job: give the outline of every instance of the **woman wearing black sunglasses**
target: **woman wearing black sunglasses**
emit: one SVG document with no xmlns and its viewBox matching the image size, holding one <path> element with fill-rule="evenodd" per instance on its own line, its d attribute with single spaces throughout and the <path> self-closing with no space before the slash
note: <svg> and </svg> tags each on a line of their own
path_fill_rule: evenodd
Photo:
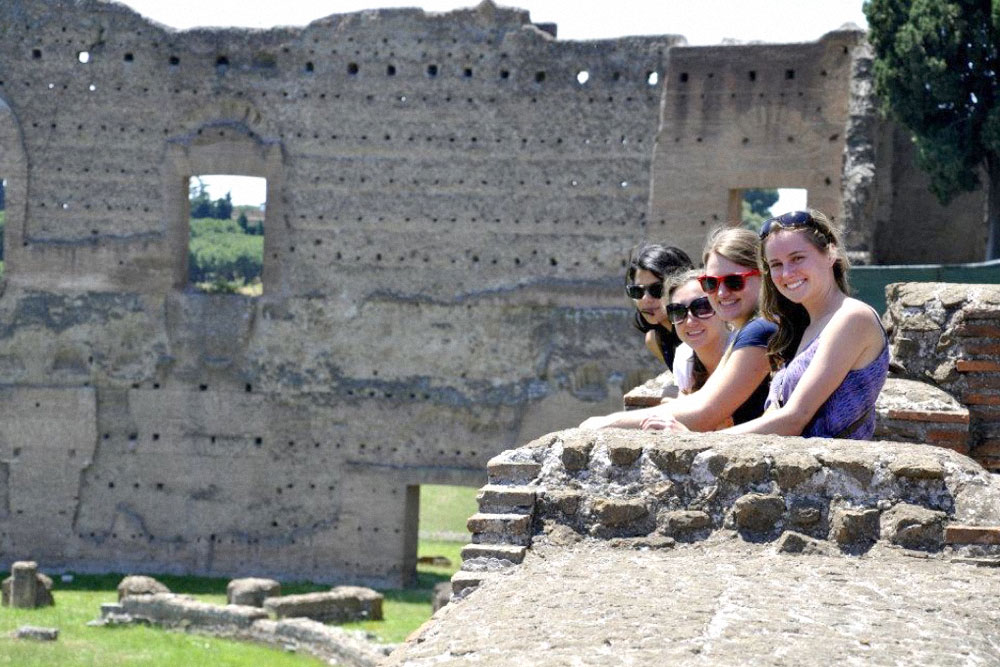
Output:
<svg viewBox="0 0 1000 667">
<path fill-rule="evenodd" d="M 676 349 L 680 343 L 667 318 L 663 307 L 664 280 L 673 274 L 694 268 L 689 256 L 679 248 L 654 244 L 643 244 L 631 254 L 626 277 L 626 292 L 635 305 L 634 326 L 645 334 L 646 346 L 655 357 L 668 366 L 673 365 Z"/>
<path fill-rule="evenodd" d="M 819 211 L 795 211 L 767 220 L 761 228 L 760 266 L 764 272 L 762 311 L 767 318 L 780 324 L 769 345 L 768 355 L 777 370 L 772 380 L 766 411 L 761 417 L 731 428 L 733 433 L 767 433 L 813 437 L 871 439 L 875 425 L 875 402 L 888 374 L 889 354 L 886 336 L 877 313 L 870 306 L 848 296 L 847 261 L 835 229 Z M 683 430 L 676 422 L 655 418 L 643 423 L 644 428 Z"/>
<path fill-rule="evenodd" d="M 708 297 L 699 284 L 699 271 L 691 270 L 667 279 L 668 301 L 666 308 L 667 317 L 681 341 L 693 351 L 690 355 L 677 354 L 672 368 L 675 381 L 681 393 L 688 394 L 700 389 L 721 361 L 727 347 L 729 332 L 725 322 L 717 316 Z"/>
<path fill-rule="evenodd" d="M 776 330 L 776 325 L 757 317 L 760 279 L 757 261 L 758 236 L 750 230 L 741 228 L 723 228 L 715 232 L 709 239 L 704 252 L 705 273 L 698 278 L 716 313 L 733 328 L 732 340 L 719 367 L 698 392 L 655 407 L 587 419 L 579 427 L 593 429 L 609 427 L 638 428 L 647 417 L 658 417 L 677 421 L 691 430 L 703 431 L 712 430 L 731 419 L 736 424 L 753 419 L 762 414 L 767 393 L 770 368 L 766 352 L 768 341 Z"/>
</svg>

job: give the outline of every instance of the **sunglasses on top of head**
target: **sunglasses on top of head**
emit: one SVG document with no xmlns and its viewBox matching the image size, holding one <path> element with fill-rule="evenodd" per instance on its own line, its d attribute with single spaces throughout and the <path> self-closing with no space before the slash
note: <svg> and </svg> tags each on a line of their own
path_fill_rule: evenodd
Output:
<svg viewBox="0 0 1000 667">
<path fill-rule="evenodd" d="M 627 284 L 625 289 L 629 297 L 636 300 L 642 299 L 644 293 L 648 293 L 652 298 L 657 299 L 662 298 L 664 291 L 664 286 L 662 282 L 656 282 L 648 285 L 634 284 Z"/>
<path fill-rule="evenodd" d="M 703 290 L 707 293 L 716 293 L 720 286 L 724 284 L 728 291 L 735 292 L 742 291 L 746 285 L 746 279 L 752 276 L 760 275 L 758 268 L 740 273 L 736 273 L 720 276 L 702 275 L 697 278 Z"/>
<path fill-rule="evenodd" d="M 669 320 L 674 324 L 681 324 L 687 317 L 688 312 L 697 319 L 708 319 L 716 313 L 707 297 L 700 297 L 693 300 L 688 304 L 676 303 L 669 303 L 666 307 L 666 313 Z"/>
<path fill-rule="evenodd" d="M 818 230 L 816 222 L 809 212 L 800 210 L 790 212 L 765 220 L 760 229 L 759 235 L 762 240 L 772 231 L 775 225 L 780 228 L 798 228 L 807 226 Z"/>
</svg>

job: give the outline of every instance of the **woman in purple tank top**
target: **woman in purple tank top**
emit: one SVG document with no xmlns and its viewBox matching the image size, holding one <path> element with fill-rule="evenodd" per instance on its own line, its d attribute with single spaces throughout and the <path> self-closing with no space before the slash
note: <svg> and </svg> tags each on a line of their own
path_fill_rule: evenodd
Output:
<svg viewBox="0 0 1000 667">
<path fill-rule="evenodd" d="M 764 415 L 726 430 L 735 433 L 765 433 L 819 437 L 869 439 L 873 435 L 875 421 L 874 404 L 887 376 L 889 356 L 886 335 L 873 308 L 848 296 L 847 261 L 835 230 L 823 214 L 815 210 L 791 212 L 768 220 L 762 225 L 759 261 L 763 276 L 760 308 L 764 317 L 779 326 L 768 345 L 768 357 L 775 370 Z M 669 420 L 649 419 L 642 428 L 684 430 L 683 426 Z"/>
</svg>

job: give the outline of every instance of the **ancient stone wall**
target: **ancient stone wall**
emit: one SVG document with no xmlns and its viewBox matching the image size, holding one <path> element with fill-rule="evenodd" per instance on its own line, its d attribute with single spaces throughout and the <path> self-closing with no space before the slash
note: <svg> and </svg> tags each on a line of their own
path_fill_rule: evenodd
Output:
<svg viewBox="0 0 1000 667">
<path fill-rule="evenodd" d="M 782 187 L 806 189 L 809 206 L 820 209 L 845 227 L 847 247 L 857 259 L 878 264 L 967 262 L 983 260 L 986 234 L 982 191 L 961 195 L 945 207 L 928 191 L 928 178 L 919 170 L 908 134 L 880 117 L 872 87 L 871 51 L 861 30 L 849 24 L 811 43 L 674 47 L 668 51 L 663 102 L 651 177 L 649 233 L 684 247 L 692 256 L 700 252 L 707 229 L 741 220 L 740 199 L 745 189 Z"/>
<path fill-rule="evenodd" d="M 671 36 L 582 43 L 560 42 L 531 23 L 526 12 L 491 5 L 436 16 L 408 8 L 332 16 L 300 29 L 171 31 L 111 2 L 15 0 L 0 5 L 0 176 L 6 180 L 6 283 L 0 306 L 0 552 L 6 560 L 31 557 L 52 568 L 251 574 L 400 585 L 413 575 L 419 483 L 482 483 L 486 460 L 508 446 L 617 405 L 630 377 L 650 373 L 620 290 L 623 255 L 642 233 L 661 86 L 648 82 L 677 38 Z M 262 298 L 197 293 L 187 285 L 188 177 L 211 172 L 267 178 Z"/>
</svg>

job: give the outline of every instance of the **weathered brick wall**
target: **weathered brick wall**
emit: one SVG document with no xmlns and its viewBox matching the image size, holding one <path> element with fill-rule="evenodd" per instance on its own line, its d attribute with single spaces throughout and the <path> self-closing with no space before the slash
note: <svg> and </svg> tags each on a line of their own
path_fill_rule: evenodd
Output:
<svg viewBox="0 0 1000 667">
<path fill-rule="evenodd" d="M 941 283 L 896 283 L 887 288 L 888 309 L 884 317 L 891 331 L 892 356 L 910 377 L 934 384 L 952 395 L 968 409 L 970 422 L 970 455 L 991 470 L 1000 471 L 1000 344 L 1000 287 L 993 285 L 960 285 Z"/>
<path fill-rule="evenodd" d="M 0 4 L 0 176 L 6 180 L 6 284 L 0 306 L 0 553 L 4 559 L 35 557 L 49 567 L 276 575 L 399 584 L 411 577 L 415 559 L 417 485 L 428 483 L 481 484 L 487 459 L 504 448 L 616 405 L 629 378 L 648 375 L 646 354 L 630 329 L 620 283 L 625 250 L 642 235 L 660 90 L 647 76 L 661 69 L 673 36 L 562 43 L 530 23 L 527 13 L 490 5 L 436 16 L 409 9 L 332 16 L 300 29 L 171 31 L 111 2 L 15 0 Z M 187 287 L 187 177 L 210 172 L 267 177 L 263 297 L 198 294 Z"/>
</svg>

